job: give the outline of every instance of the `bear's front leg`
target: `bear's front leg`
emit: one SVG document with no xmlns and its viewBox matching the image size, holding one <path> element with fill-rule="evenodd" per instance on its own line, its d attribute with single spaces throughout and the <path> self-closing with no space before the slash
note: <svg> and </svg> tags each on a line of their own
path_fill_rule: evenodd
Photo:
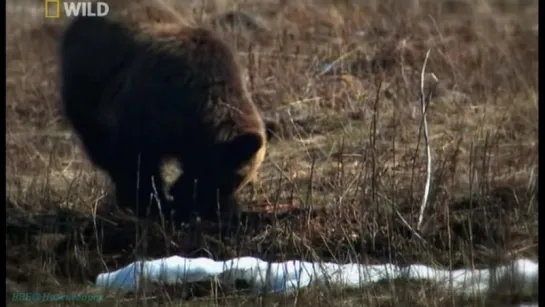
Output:
<svg viewBox="0 0 545 307">
<path fill-rule="evenodd" d="M 238 226 L 240 222 L 240 215 L 241 213 L 238 205 L 235 199 L 233 189 L 217 184 L 205 182 L 207 181 L 202 181 L 200 185 L 199 194 L 199 204 L 198 211 L 199 215 L 203 221 L 216 222 L 220 222 L 226 226 L 234 225 Z"/>
<path fill-rule="evenodd" d="M 196 184 L 194 177 L 193 177 L 185 173 L 178 178 L 170 188 L 169 193 L 173 198 L 171 203 L 171 207 L 174 212 L 174 222 L 178 225 L 192 222 L 196 216 L 199 210 L 198 208 Z"/>
<path fill-rule="evenodd" d="M 203 179 L 197 179 L 193 176 L 184 173 L 171 187 L 170 192 L 174 199 L 173 206 L 176 213 L 176 223 L 190 222 L 194 217 L 200 217 L 201 221 L 214 222 L 218 222 L 220 218 L 223 223 L 238 224 L 240 217 L 240 211 L 238 206 L 235 202 L 231 189 L 221 189 L 215 182 Z"/>
<path fill-rule="evenodd" d="M 131 209 L 139 218 L 146 218 L 149 216 L 155 218 L 161 213 L 165 214 L 164 218 L 169 218 L 170 205 L 164 193 L 164 182 L 159 169 L 159 163 L 155 163 L 155 161 L 146 159 L 141 161 L 139 168 L 136 164 L 122 168 L 112 173 L 112 179 L 115 185 L 117 203 L 119 207 Z"/>
</svg>

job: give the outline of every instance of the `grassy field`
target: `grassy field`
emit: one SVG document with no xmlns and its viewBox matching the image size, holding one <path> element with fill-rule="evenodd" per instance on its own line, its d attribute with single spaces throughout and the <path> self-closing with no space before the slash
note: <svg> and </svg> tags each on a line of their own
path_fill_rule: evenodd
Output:
<svg viewBox="0 0 545 307">
<path fill-rule="evenodd" d="M 286 205 L 313 209 L 253 223 L 234 236 L 222 236 L 213 226 L 173 232 L 155 224 L 113 217 L 106 210 L 112 202 L 110 183 L 104 174 L 91 165 L 59 111 L 55 45 L 63 20 L 44 20 L 41 1 L 9 1 L 7 6 L 6 87 L 7 270 L 6 289 L 8 305 L 13 292 L 98 293 L 91 285 L 98 272 L 118 268 L 134 260 L 170 255 L 207 256 L 221 259 L 248 254 L 269 260 L 296 259 L 370 263 L 423 264 L 449 269 L 491 266 L 521 257 L 538 258 L 537 186 L 538 86 L 537 0 L 416 0 L 406 1 L 306 0 L 166 1 L 170 12 L 146 11 L 139 2 L 158 5 L 156 1 L 113 1 L 111 11 L 125 11 L 130 18 L 176 20 L 215 27 L 238 50 L 254 101 L 277 126 L 258 184 L 245 190 L 242 202 L 255 209 L 262 205 Z M 195 285 L 196 290 L 163 288 L 135 295 L 106 294 L 103 305 L 133 305 L 136 298 L 142 303 L 199 306 L 308 305 L 327 306 L 504 306 L 537 297 L 537 293 L 519 293 L 508 288 L 485 297 L 462 298 L 426 283 L 395 282 L 350 292 L 340 289 L 310 289 L 289 297 L 254 297 L 235 293 L 213 294 L 203 285 Z M 430 188 L 421 226 L 417 224 L 427 176 L 426 144 L 422 129 L 421 88 L 429 107 L 426 114 L 432 163 Z M 421 71 L 429 49 L 426 72 L 421 83 Z M 165 166 L 165 176 L 172 178 L 176 170 Z"/>
</svg>

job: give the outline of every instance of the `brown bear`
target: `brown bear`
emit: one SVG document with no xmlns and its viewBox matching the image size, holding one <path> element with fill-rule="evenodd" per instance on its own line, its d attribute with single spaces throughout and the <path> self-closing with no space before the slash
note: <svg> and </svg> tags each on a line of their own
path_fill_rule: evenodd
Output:
<svg viewBox="0 0 545 307">
<path fill-rule="evenodd" d="M 107 172 L 115 185 L 118 206 L 135 208 L 140 217 L 147 216 L 150 203 L 153 215 L 159 213 L 158 206 L 150 195 L 156 190 L 162 209 L 174 209 L 177 221 L 183 221 L 193 212 L 208 220 L 239 213 L 235 198 L 237 192 L 253 179 L 265 156 L 267 141 L 265 124 L 247 89 L 234 51 L 212 31 L 205 28 L 183 26 L 172 23 L 140 24 L 121 22 L 113 17 L 104 18 L 78 17 L 73 20 L 64 31 L 59 48 L 62 108 L 93 163 Z M 180 163 L 183 173 L 172 188 L 173 202 L 167 201 L 160 166 L 164 158 L 175 158 Z"/>
</svg>

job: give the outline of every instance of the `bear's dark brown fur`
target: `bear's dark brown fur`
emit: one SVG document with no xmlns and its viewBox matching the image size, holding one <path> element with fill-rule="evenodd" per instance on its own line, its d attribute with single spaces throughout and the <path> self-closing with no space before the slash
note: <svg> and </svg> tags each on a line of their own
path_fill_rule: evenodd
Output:
<svg viewBox="0 0 545 307">
<path fill-rule="evenodd" d="M 63 109 L 93 163 L 107 172 L 115 184 L 118 206 L 134 208 L 138 200 L 137 214 L 144 217 L 153 189 L 151 177 L 155 178 L 156 190 L 163 207 L 168 204 L 163 187 L 160 165 L 163 158 L 174 157 L 180 162 L 183 173 L 171 188 L 174 199 L 172 206 L 179 220 L 185 219 L 194 211 L 206 220 L 215 218 L 218 205 L 222 216 L 238 211 L 234 197 L 241 188 L 253 179 L 265 156 L 267 138 L 263 121 L 246 88 L 239 65 L 232 49 L 209 29 L 161 23 L 138 25 L 119 22 L 112 18 L 77 17 L 65 30 L 59 50 L 61 66 L 61 92 Z"/>
</svg>

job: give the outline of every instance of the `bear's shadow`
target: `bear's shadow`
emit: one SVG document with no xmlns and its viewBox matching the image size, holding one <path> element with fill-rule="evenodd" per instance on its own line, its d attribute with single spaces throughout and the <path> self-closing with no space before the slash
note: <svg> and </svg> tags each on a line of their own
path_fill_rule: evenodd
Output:
<svg viewBox="0 0 545 307">
<path fill-rule="evenodd" d="M 116 270 L 134 261 L 144 259 L 154 259 L 175 255 L 193 258 L 204 257 L 220 260 L 224 260 L 240 256 L 255 256 L 266 260 L 267 256 L 249 242 L 270 225 L 280 220 L 296 218 L 305 212 L 296 210 L 276 215 L 259 212 L 242 212 L 239 227 L 223 223 L 206 222 L 187 224 L 176 227 L 169 223 L 150 219 L 144 220 L 118 210 L 110 210 L 111 206 L 103 206 L 107 209 L 99 210 L 95 216 L 89 216 L 67 209 L 60 209 L 52 213 L 35 215 L 8 213 L 6 233 L 8 245 L 17 248 L 27 249 L 31 238 L 39 238 L 50 235 L 63 237 L 45 250 L 37 250 L 31 254 L 38 259 L 43 252 L 55 258 L 55 271 L 58 275 L 72 280 L 86 282 L 91 281 L 102 272 Z"/>
</svg>

